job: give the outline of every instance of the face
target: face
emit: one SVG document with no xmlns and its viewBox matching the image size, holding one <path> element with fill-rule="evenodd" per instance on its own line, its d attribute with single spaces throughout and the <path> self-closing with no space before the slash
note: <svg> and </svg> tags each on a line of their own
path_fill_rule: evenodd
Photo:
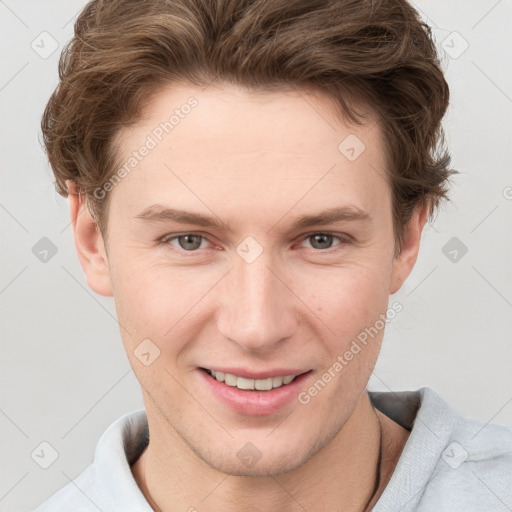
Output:
<svg viewBox="0 0 512 512">
<path fill-rule="evenodd" d="M 118 149 L 123 163 L 138 151 L 137 164 L 113 186 L 110 199 L 106 253 L 100 235 L 95 242 L 87 215 L 79 216 L 74 228 L 80 255 L 91 288 L 103 295 L 114 295 L 123 342 L 133 370 L 141 385 L 152 433 L 180 444 L 209 466 L 233 475 L 274 475 L 299 467 L 336 436 L 357 406 L 376 361 L 383 333 L 382 324 L 390 293 L 396 292 L 413 266 L 424 218 L 415 214 L 405 238 L 402 253 L 395 259 L 390 188 L 385 176 L 384 143 L 379 127 L 369 119 L 363 127 L 348 126 L 334 116 L 329 98 L 303 91 L 256 94 L 231 86 L 210 86 L 204 90 L 186 85 L 163 90 L 150 104 L 143 121 L 119 134 Z M 156 129 L 175 112 L 175 118 L 168 132 Z M 270 385 L 280 386 L 283 376 L 296 376 L 292 382 L 269 390 Z M 216 370 L 221 383 L 205 370 Z M 364 331 L 374 327 L 364 344 Z M 241 390 L 255 385 L 259 390 Z"/>
</svg>

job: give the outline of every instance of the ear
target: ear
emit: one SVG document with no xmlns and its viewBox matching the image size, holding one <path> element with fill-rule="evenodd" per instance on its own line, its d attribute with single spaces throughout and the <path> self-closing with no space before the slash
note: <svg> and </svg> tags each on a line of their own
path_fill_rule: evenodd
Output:
<svg viewBox="0 0 512 512">
<path fill-rule="evenodd" d="M 112 288 L 108 266 L 108 259 L 102 235 L 96 223 L 90 213 L 85 201 L 85 197 L 78 190 L 77 185 L 70 180 L 66 180 L 66 184 L 68 188 L 70 204 L 70 213 L 74 236 L 75 245 L 80 263 L 85 273 L 87 285 L 94 291 L 99 294 L 105 296 L 113 296 Z"/>
<path fill-rule="evenodd" d="M 395 258 L 393 262 L 390 286 L 390 294 L 394 294 L 400 289 L 404 282 L 411 272 L 416 262 L 420 245 L 421 235 L 428 216 L 428 205 L 424 205 L 416 209 L 406 226 L 403 240 L 401 246 L 401 251 Z"/>
</svg>

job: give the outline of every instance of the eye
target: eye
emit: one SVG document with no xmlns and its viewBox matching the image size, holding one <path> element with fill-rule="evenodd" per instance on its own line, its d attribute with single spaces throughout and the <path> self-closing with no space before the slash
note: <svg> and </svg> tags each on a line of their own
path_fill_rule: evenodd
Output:
<svg viewBox="0 0 512 512">
<path fill-rule="evenodd" d="M 207 242 L 204 236 L 192 233 L 185 233 L 187 234 L 175 235 L 166 237 L 162 239 L 162 243 L 170 244 L 181 249 L 189 252 L 193 252 L 200 248 L 204 248 L 202 244 Z M 177 246 L 175 242 L 177 242 Z"/>
<path fill-rule="evenodd" d="M 161 239 L 161 243 L 186 252 L 196 252 L 200 249 L 207 249 L 209 242 L 205 236 L 195 233 L 183 233 L 179 234 L 169 235 Z M 327 251 L 336 246 L 350 242 L 350 237 L 328 233 L 314 233 L 305 236 L 300 245 L 303 245 L 309 241 L 310 248 L 319 251 Z"/>
<path fill-rule="evenodd" d="M 309 240 L 310 244 L 313 249 L 322 250 L 329 249 L 344 242 L 348 241 L 339 236 L 327 233 L 315 233 L 307 236 L 303 241 L 303 243 Z M 337 239 L 337 243 L 333 243 L 336 241 Z"/>
</svg>

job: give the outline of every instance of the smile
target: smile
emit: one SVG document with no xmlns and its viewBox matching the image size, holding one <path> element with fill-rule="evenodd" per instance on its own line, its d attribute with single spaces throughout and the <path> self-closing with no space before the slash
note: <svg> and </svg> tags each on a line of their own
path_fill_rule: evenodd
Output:
<svg viewBox="0 0 512 512">
<path fill-rule="evenodd" d="M 296 401 L 299 393 L 303 390 L 306 381 L 312 378 L 312 370 L 303 371 L 298 369 L 284 368 L 257 372 L 239 368 L 224 368 L 216 370 L 198 367 L 198 374 L 201 378 L 200 380 L 212 394 L 215 400 L 232 411 L 246 415 L 261 416 L 274 414 L 291 405 Z"/>
<path fill-rule="evenodd" d="M 292 382 L 298 375 L 291 375 L 270 377 L 265 379 L 252 379 L 246 378 L 229 373 L 205 369 L 207 372 L 218 381 L 222 382 L 231 387 L 236 387 L 242 390 L 249 390 L 268 391 L 277 388 L 279 388 Z"/>
</svg>

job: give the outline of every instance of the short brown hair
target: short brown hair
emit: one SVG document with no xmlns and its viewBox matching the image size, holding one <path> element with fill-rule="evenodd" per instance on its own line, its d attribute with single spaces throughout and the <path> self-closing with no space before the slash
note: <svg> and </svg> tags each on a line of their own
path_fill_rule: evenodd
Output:
<svg viewBox="0 0 512 512">
<path fill-rule="evenodd" d="M 214 81 L 233 83 L 253 90 L 312 89 L 325 93 L 334 100 L 345 120 L 359 125 L 363 116 L 347 98 L 359 98 L 377 115 L 386 141 L 387 170 L 392 195 L 395 236 L 399 245 L 407 222 L 417 206 L 427 204 L 431 216 L 447 191 L 450 157 L 444 148 L 441 121 L 449 102 L 449 89 L 440 66 L 430 29 L 406 0 L 128 0 L 93 0 L 87 4 L 76 21 L 74 37 L 63 50 L 59 64 L 60 83 L 47 104 L 41 123 L 45 148 L 55 175 L 57 192 L 67 197 L 67 179 L 76 183 L 100 229 L 106 235 L 108 196 L 100 200 L 92 192 L 104 184 L 120 165 L 113 141 L 120 128 L 137 123 L 149 98 L 167 85 L 178 82 L 205 85 Z"/>
</svg>

